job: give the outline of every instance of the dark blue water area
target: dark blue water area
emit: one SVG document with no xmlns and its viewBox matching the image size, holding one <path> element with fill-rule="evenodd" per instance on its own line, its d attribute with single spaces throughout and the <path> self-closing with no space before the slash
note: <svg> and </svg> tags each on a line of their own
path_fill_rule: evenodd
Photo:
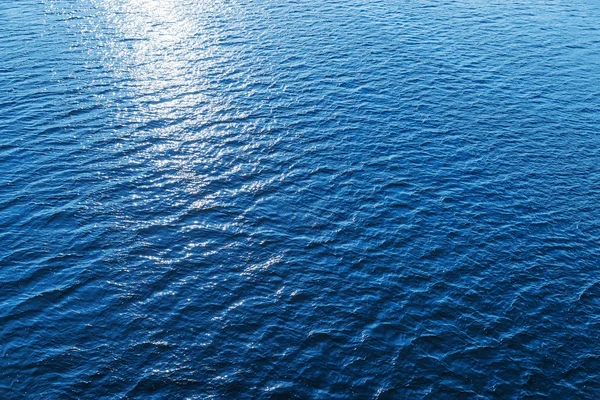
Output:
<svg viewBox="0 0 600 400">
<path fill-rule="evenodd" d="M 600 390 L 600 2 L 579 0 L 333 0 L 7 0 L 0 2 L 0 399 L 326 398 L 598 398 Z"/>
</svg>

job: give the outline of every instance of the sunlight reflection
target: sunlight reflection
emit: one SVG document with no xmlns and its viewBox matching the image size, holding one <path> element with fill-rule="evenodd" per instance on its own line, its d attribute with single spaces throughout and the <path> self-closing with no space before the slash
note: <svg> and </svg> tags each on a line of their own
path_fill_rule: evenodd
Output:
<svg viewBox="0 0 600 400">
<path fill-rule="evenodd" d="M 132 67 L 129 71 L 143 94 L 155 96 L 160 94 L 164 91 L 171 92 L 185 84 L 186 73 L 190 67 L 188 63 L 191 51 L 189 38 L 193 35 L 193 26 L 190 21 L 185 19 L 185 14 L 179 12 L 174 1 L 166 0 L 128 0 L 115 4 L 115 13 L 117 29 L 129 47 L 126 62 Z"/>
<path fill-rule="evenodd" d="M 106 10 L 107 24 L 115 34 L 106 35 L 107 60 L 120 85 L 116 91 L 117 120 L 126 128 L 119 132 L 118 145 L 127 150 L 122 163 L 137 172 L 130 200 L 135 207 L 148 210 L 161 209 L 155 217 L 139 221 L 137 215 L 124 216 L 129 223 L 141 229 L 151 230 L 176 223 L 182 212 L 209 214 L 219 203 L 219 197 L 228 194 L 206 190 L 213 180 L 224 179 L 240 173 L 239 160 L 236 154 L 223 151 L 223 142 L 218 138 L 228 135 L 234 123 L 238 132 L 246 118 L 227 95 L 227 85 L 232 85 L 232 77 L 224 85 L 222 75 L 230 72 L 235 49 L 221 44 L 222 36 L 214 21 L 226 17 L 230 6 L 224 3 L 216 10 L 214 3 L 201 1 L 191 3 L 179 0 L 95 0 Z M 233 230 L 238 229 L 230 224 L 221 225 L 200 218 L 195 222 L 183 227 L 180 234 L 203 229 Z M 152 257 L 165 258 L 167 254 L 155 253 Z M 253 187 L 245 187 L 238 190 L 260 190 Z M 185 245 L 193 249 L 195 239 Z"/>
</svg>

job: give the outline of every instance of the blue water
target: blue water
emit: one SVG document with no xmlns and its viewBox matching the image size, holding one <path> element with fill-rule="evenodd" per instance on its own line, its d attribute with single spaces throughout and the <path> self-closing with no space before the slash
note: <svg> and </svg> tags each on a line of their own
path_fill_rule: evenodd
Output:
<svg viewBox="0 0 600 400">
<path fill-rule="evenodd" d="M 600 389 L 600 2 L 585 0 L 301 0 L 5 0 L 0 2 L 0 399 L 199 398 L 514 398 L 519 397 L 598 398 Z"/>
</svg>

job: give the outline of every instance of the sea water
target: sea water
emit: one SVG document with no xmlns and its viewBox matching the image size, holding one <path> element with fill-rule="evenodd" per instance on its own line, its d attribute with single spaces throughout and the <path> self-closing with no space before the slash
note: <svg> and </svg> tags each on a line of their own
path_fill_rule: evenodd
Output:
<svg viewBox="0 0 600 400">
<path fill-rule="evenodd" d="M 128 398 L 433 398 L 597 397 L 600 390 L 600 2 L 579 0 L 210 0 L 3 0 L 0 4 L 0 395 L 1 399 Z"/>
</svg>

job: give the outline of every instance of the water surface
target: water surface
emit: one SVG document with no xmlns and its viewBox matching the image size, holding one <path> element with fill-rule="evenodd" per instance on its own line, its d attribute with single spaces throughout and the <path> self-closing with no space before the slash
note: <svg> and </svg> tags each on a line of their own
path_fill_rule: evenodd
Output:
<svg viewBox="0 0 600 400">
<path fill-rule="evenodd" d="M 600 2 L 579 0 L 336 1 L 224 0 L 24 0 L 0 2 L 0 398 L 436 398 L 595 397 L 600 393 L 600 75 Z"/>
</svg>

